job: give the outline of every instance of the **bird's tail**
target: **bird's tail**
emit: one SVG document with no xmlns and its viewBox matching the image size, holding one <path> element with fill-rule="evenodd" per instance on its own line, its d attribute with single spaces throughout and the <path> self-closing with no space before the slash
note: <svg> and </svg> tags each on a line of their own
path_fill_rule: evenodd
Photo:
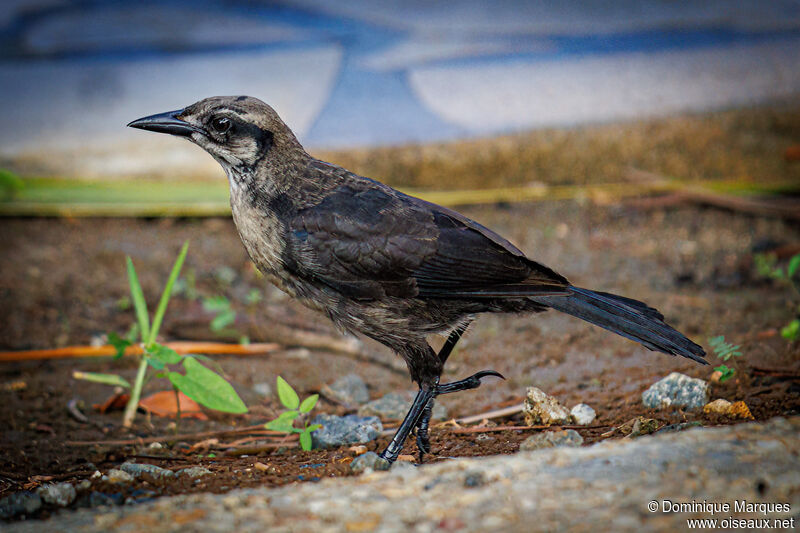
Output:
<svg viewBox="0 0 800 533">
<path fill-rule="evenodd" d="M 538 296 L 530 299 L 552 308 L 579 318 L 642 344 L 649 349 L 673 355 L 680 355 L 704 364 L 708 364 L 704 358 L 705 350 L 665 323 L 663 314 L 641 302 L 620 296 L 569 286 L 569 296 Z"/>
</svg>

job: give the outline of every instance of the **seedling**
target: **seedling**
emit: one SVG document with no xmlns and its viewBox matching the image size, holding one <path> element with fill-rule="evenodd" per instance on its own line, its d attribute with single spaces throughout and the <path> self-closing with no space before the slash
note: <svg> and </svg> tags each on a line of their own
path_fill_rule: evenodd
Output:
<svg viewBox="0 0 800 533">
<path fill-rule="evenodd" d="M 206 357 L 198 355 L 182 355 L 156 341 L 172 291 L 186 257 L 188 246 L 187 241 L 179 253 L 168 279 L 151 322 L 148 312 L 143 292 L 130 256 L 126 258 L 127 270 L 132 302 L 137 320 L 136 326 L 123 338 L 115 334 L 109 335 L 109 341 L 117 350 L 117 357 L 121 357 L 127 347 L 133 345 L 138 337 L 142 350 L 141 360 L 133 386 L 119 376 L 112 374 L 103 374 L 75 372 L 73 377 L 130 388 L 130 398 L 126 406 L 123 421 L 124 427 L 130 427 L 134 419 L 144 383 L 148 366 L 158 371 L 154 377 L 168 379 L 175 388 L 202 405 L 215 410 L 233 413 L 243 413 L 248 410 L 233 388 L 223 377 L 199 363 L 197 359 Z M 169 370 L 168 365 L 180 365 L 184 368 L 185 373 Z"/>
<path fill-rule="evenodd" d="M 305 451 L 310 451 L 312 446 L 311 433 L 321 427 L 321 424 L 308 425 L 307 421 L 303 420 L 305 426 L 301 428 L 294 427 L 295 420 L 302 416 L 305 420 L 307 414 L 314 408 L 320 395 L 314 394 L 304 399 L 301 404 L 298 394 L 282 377 L 277 376 L 277 390 L 279 398 L 281 402 L 287 410 L 283 412 L 275 419 L 265 424 L 266 429 L 288 433 L 299 433 L 299 439 L 301 448 Z"/>
<path fill-rule="evenodd" d="M 756 254 L 754 258 L 756 268 L 761 276 L 776 280 L 780 284 L 789 288 L 794 296 L 786 296 L 790 306 L 794 308 L 795 317 L 787 324 L 781 328 L 781 336 L 787 340 L 792 341 L 800 340 L 800 286 L 798 283 L 800 268 L 800 254 L 797 254 L 790 258 L 785 270 L 777 265 L 777 257 L 773 254 L 768 255 L 762 254 Z"/>
<path fill-rule="evenodd" d="M 725 341 L 725 336 L 718 336 L 709 339 L 709 343 L 717 357 L 724 361 L 728 361 L 734 358 L 740 357 L 744 354 L 740 351 L 741 345 L 733 345 Z M 719 371 L 721 375 L 719 380 L 721 384 L 735 375 L 735 369 L 722 364 L 714 368 L 715 371 Z"/>
</svg>

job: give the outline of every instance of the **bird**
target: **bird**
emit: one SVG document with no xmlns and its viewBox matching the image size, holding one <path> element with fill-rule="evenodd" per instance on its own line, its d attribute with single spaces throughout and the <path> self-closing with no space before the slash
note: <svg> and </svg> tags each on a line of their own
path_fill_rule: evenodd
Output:
<svg viewBox="0 0 800 533">
<path fill-rule="evenodd" d="M 484 370 L 452 383 L 439 382 L 446 362 L 467 327 L 482 313 L 539 313 L 553 308 L 640 343 L 648 349 L 706 364 L 704 349 L 667 324 L 660 312 L 642 302 L 622 296 L 573 286 L 562 274 L 527 257 L 520 249 L 492 230 L 455 211 L 406 194 L 380 182 L 312 157 L 272 107 L 251 96 L 220 96 L 207 98 L 178 110 L 146 116 L 128 123 L 134 128 L 186 138 L 209 153 L 222 166 L 229 183 L 232 218 L 250 259 L 269 281 L 306 306 L 326 314 L 341 330 L 375 339 L 403 358 L 418 391 L 405 419 L 380 457 L 382 469 L 392 467 L 408 437 L 415 431 L 420 460 L 430 451 L 429 424 L 434 401 L 437 396 L 479 387 L 483 378 L 504 376 L 493 370 Z M 435 333 L 447 337 L 438 353 L 426 340 Z"/>
</svg>

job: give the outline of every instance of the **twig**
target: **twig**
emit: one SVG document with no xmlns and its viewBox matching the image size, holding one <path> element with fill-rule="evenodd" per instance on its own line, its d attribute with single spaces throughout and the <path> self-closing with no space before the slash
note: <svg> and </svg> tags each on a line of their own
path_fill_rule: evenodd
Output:
<svg viewBox="0 0 800 533">
<path fill-rule="evenodd" d="M 97 445 L 107 445 L 111 446 L 120 445 L 132 445 L 165 441 L 167 442 L 179 440 L 198 440 L 211 437 L 251 434 L 267 436 L 281 436 L 285 433 L 264 429 L 263 423 L 238 429 L 212 431 L 184 434 L 177 434 L 121 440 L 85 441 L 65 441 L 66 445 L 74 446 Z"/>
<path fill-rule="evenodd" d="M 550 426 L 544 425 L 535 425 L 533 426 L 501 426 L 481 427 L 459 428 L 450 430 L 451 433 L 461 434 L 478 433 L 495 432 L 511 430 L 550 430 L 573 429 L 596 429 L 610 427 L 607 425 L 594 425 L 590 426 L 576 425 L 562 425 L 558 426 L 554 425 Z"/>
<path fill-rule="evenodd" d="M 524 404 L 519 404 L 513 406 L 494 410 L 479 414 L 469 416 L 457 419 L 456 422 L 460 424 L 467 424 L 480 421 L 487 419 L 499 418 L 512 415 L 523 411 L 524 407 Z"/>
<path fill-rule="evenodd" d="M 280 345 L 276 343 L 233 344 L 213 342 L 175 341 L 164 344 L 180 354 L 199 353 L 214 355 L 261 355 L 281 349 Z M 56 349 L 0 352 L 0 362 L 48 359 L 112 356 L 116 354 L 116 349 L 110 345 L 102 346 L 75 346 Z M 141 346 L 136 345 L 126 348 L 124 355 L 141 355 L 143 350 Z"/>
</svg>

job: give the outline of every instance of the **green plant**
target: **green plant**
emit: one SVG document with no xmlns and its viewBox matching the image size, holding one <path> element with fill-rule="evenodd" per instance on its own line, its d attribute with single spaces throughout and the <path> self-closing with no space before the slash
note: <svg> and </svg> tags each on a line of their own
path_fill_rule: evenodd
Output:
<svg viewBox="0 0 800 533">
<path fill-rule="evenodd" d="M 733 358 L 737 358 L 743 355 L 740 349 L 741 345 L 733 345 L 725 341 L 725 337 L 721 335 L 709 339 L 709 343 L 717 357 L 723 361 L 728 361 Z M 722 364 L 713 369 L 721 373 L 719 381 L 722 383 L 731 378 L 735 373 L 735 369 Z"/>
<path fill-rule="evenodd" d="M 321 424 L 307 425 L 307 416 L 317 403 L 319 395 L 314 394 L 306 398 L 301 402 L 297 393 L 282 377 L 277 376 L 277 390 L 279 399 L 287 410 L 283 412 L 275 419 L 265 424 L 266 429 L 288 433 L 299 433 L 299 439 L 301 448 L 306 451 L 311 450 L 312 441 L 311 433 L 320 428 Z M 294 422 L 301 417 L 305 426 L 301 428 L 294 427 Z"/>
<path fill-rule="evenodd" d="M 773 254 L 755 254 L 754 261 L 757 270 L 761 276 L 775 280 L 780 284 L 790 288 L 794 297 L 787 297 L 792 307 L 794 307 L 795 317 L 787 324 L 781 328 L 781 336 L 790 341 L 795 341 L 800 339 L 800 288 L 798 285 L 798 272 L 800 272 L 800 254 L 796 254 L 789 259 L 785 270 L 777 265 L 777 257 Z"/>
<path fill-rule="evenodd" d="M 188 248 L 188 241 L 183 246 L 174 264 L 155 312 L 150 320 L 144 295 L 131 258 L 126 258 L 127 271 L 132 301 L 136 317 L 136 327 L 131 329 L 124 338 L 115 334 L 109 335 L 109 341 L 117 350 L 116 358 L 121 357 L 127 347 L 135 343 L 137 336 L 142 347 L 142 354 L 135 381 L 132 387 L 122 377 L 112 374 L 82 373 L 74 373 L 73 377 L 130 388 L 130 398 L 126 406 L 123 421 L 124 427 L 130 427 L 135 416 L 148 367 L 159 371 L 154 377 L 168 379 L 173 387 L 199 403 L 214 410 L 235 413 L 243 413 L 248 410 L 231 385 L 221 376 L 199 363 L 197 359 L 206 357 L 192 354 L 184 355 L 179 354 L 172 349 L 155 342 L 163 320 L 173 287 L 184 262 Z M 185 373 L 170 370 L 167 366 L 181 364 Z"/>
</svg>

